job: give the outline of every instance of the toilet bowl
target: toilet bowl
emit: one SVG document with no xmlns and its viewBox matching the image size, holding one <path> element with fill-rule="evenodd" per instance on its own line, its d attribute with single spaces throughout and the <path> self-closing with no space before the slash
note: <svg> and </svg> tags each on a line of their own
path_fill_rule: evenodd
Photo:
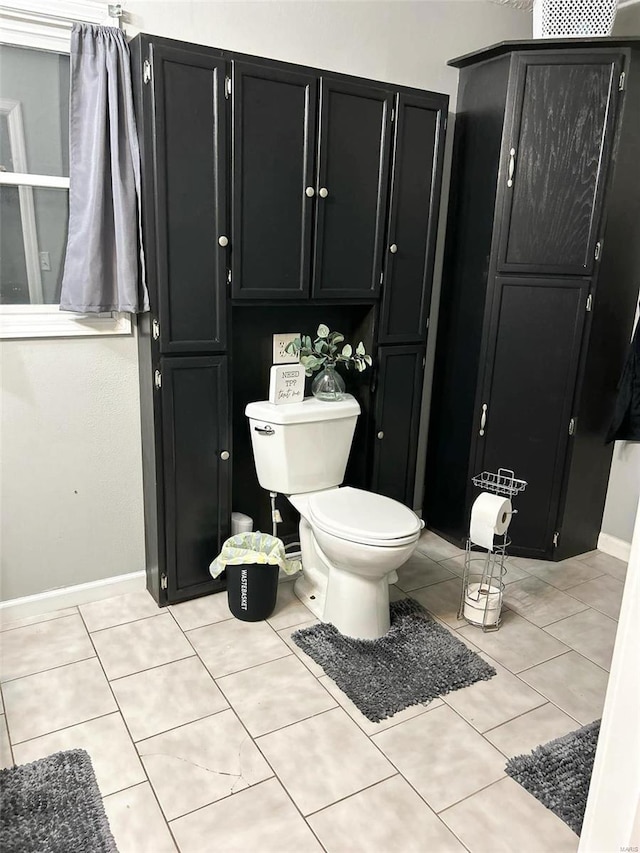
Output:
<svg viewBox="0 0 640 853">
<path fill-rule="evenodd" d="M 322 620 L 334 624 L 344 635 L 366 639 L 380 638 L 389 630 L 389 582 L 397 579 L 396 570 L 407 561 L 415 549 L 423 524 L 413 512 L 394 500 L 369 492 L 349 487 L 343 487 L 314 494 L 307 501 L 306 521 L 310 528 L 316 550 L 325 569 L 325 587 Z M 300 584 L 299 590 L 305 595 L 305 584 Z"/>
<path fill-rule="evenodd" d="M 389 630 L 389 583 L 397 579 L 395 572 L 413 553 L 424 525 L 414 512 L 393 499 L 355 488 L 341 486 L 360 407 L 352 397 L 347 395 L 340 403 L 328 403 L 309 398 L 300 403 L 276 406 L 265 402 L 249 403 L 244 411 L 249 419 L 253 452 L 260 486 L 270 491 L 283 493 L 300 514 L 300 534 L 302 574 L 295 583 L 295 593 L 321 621 L 330 622 L 344 635 L 364 639 L 377 639 Z"/>
<path fill-rule="evenodd" d="M 397 580 L 396 570 L 407 561 L 415 549 L 423 523 L 412 511 L 396 501 L 373 493 L 349 487 L 343 487 L 287 497 L 300 514 L 300 536 L 303 573 L 295 582 L 294 592 L 321 621 L 332 622 L 344 635 L 365 639 L 379 638 L 389 630 L 389 584 Z"/>
</svg>

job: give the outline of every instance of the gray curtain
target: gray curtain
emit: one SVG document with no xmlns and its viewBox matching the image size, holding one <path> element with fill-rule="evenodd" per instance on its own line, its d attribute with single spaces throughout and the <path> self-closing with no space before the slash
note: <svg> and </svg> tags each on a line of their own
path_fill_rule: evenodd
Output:
<svg viewBox="0 0 640 853">
<path fill-rule="evenodd" d="M 149 310 L 142 249 L 140 221 L 140 158 L 133 107 L 128 46 L 123 33 L 116 28 L 74 23 L 71 38 L 70 131 L 70 177 L 69 228 L 60 304 L 61 310 L 88 313 L 115 311 L 140 312 Z"/>
</svg>

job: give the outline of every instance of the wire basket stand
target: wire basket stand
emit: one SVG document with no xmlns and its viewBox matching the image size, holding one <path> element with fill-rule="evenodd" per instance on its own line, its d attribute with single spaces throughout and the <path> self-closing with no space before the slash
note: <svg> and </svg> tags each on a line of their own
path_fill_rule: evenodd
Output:
<svg viewBox="0 0 640 853">
<path fill-rule="evenodd" d="M 503 536 L 494 540 L 493 551 L 488 551 L 473 543 L 469 537 L 466 544 L 464 569 L 458 618 L 465 619 L 468 623 L 482 628 L 483 632 L 496 631 L 500 627 L 504 583 L 506 552 L 511 543 L 506 530 Z M 473 484 L 484 491 L 510 498 L 524 491 L 528 482 L 516 478 L 513 470 L 500 468 L 497 473 L 484 472 L 472 478 Z M 512 515 L 518 511 L 513 509 Z"/>
</svg>

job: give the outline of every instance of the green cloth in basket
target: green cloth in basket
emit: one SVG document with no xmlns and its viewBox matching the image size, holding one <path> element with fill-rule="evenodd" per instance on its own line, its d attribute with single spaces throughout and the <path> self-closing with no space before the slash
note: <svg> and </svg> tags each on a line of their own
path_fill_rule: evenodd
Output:
<svg viewBox="0 0 640 853">
<path fill-rule="evenodd" d="M 210 565 L 210 574 L 215 578 L 229 565 L 253 564 L 276 565 L 287 574 L 293 574 L 300 570 L 301 565 L 299 560 L 288 560 L 285 554 L 285 548 L 282 540 L 271 535 L 258 532 L 247 532 L 234 535 L 224 542 L 221 552 Z"/>
</svg>

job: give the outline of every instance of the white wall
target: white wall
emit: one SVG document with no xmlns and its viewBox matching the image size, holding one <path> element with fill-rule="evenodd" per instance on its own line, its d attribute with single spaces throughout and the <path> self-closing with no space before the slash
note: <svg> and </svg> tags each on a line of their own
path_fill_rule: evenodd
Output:
<svg viewBox="0 0 640 853">
<path fill-rule="evenodd" d="M 9 341 L 2 344 L 2 582 L 0 596 L 7 599 L 138 570 L 144 568 L 141 474 L 136 354 L 134 338 Z M 214 2 L 130 0 L 124 4 L 130 18 L 127 34 L 141 31 L 448 93 L 454 98 L 458 72 L 445 66 L 446 59 L 501 40 L 531 36 L 531 16 L 490 2 L 284 2 Z"/>
<path fill-rule="evenodd" d="M 233 50 L 446 93 L 455 99 L 458 71 L 445 66 L 448 59 L 499 41 L 531 37 L 531 14 L 481 0 L 440 2 L 403 0 L 372 2 L 368 0 L 297 0 L 290 2 L 279 0 L 243 0 L 159 2 L 155 0 L 129 0 L 125 4 L 128 20 L 127 35 L 141 31 Z"/>
<path fill-rule="evenodd" d="M 640 497 L 640 443 L 626 442 L 616 442 L 612 463 L 602 524 L 602 533 L 626 543 L 630 544 L 633 532 L 635 519 Z"/>
<path fill-rule="evenodd" d="M 133 336 L 124 337 L 59 339 L 3 342 L 0 348 L 2 368 L 1 459 L 1 556 L 0 597 L 5 600 L 71 585 L 141 570 L 144 564 L 140 429 L 136 347 Z"/>
</svg>

